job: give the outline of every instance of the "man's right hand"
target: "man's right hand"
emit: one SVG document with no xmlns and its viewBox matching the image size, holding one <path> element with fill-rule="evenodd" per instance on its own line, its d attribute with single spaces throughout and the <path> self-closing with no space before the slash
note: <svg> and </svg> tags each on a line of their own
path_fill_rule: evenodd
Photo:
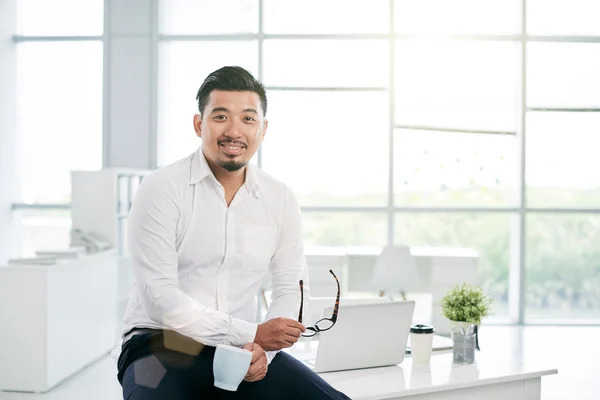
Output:
<svg viewBox="0 0 600 400">
<path fill-rule="evenodd" d="M 292 319 L 282 318 L 275 318 L 258 325 L 258 326 L 254 342 L 260 345 L 265 351 L 275 351 L 293 346 L 298 340 L 306 329 L 304 325 Z"/>
</svg>

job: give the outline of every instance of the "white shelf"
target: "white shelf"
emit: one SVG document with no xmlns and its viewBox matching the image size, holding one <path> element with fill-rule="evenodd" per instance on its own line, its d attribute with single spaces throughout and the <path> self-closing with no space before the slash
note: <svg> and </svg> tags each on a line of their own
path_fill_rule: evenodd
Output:
<svg viewBox="0 0 600 400">
<path fill-rule="evenodd" d="M 149 174 L 150 170 L 118 169 L 104 169 L 97 171 L 72 171 L 72 223 L 73 229 L 78 229 L 84 232 L 97 235 L 105 239 L 121 254 L 126 254 L 127 247 L 126 238 L 126 220 L 137 189 L 145 176 Z M 73 245 L 78 245 L 75 237 Z"/>
</svg>

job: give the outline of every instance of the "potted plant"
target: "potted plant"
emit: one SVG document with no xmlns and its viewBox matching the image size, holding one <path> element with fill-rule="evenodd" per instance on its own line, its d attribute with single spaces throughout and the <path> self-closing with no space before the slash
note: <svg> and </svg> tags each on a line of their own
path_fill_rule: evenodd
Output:
<svg viewBox="0 0 600 400">
<path fill-rule="evenodd" d="M 482 318 L 490 314 L 492 299 L 484 293 L 480 287 L 463 283 L 463 284 L 455 286 L 442 298 L 441 306 L 443 315 L 451 321 L 453 344 L 453 359 L 454 363 L 463 364 L 473 364 L 475 357 L 475 349 L 479 350 L 478 339 L 478 327 L 481 323 Z"/>
</svg>

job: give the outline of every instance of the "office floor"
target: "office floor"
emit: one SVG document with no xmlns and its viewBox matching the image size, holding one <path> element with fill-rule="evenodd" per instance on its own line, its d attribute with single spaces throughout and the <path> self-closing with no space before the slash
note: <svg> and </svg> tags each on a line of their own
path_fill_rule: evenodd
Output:
<svg viewBox="0 0 600 400">
<path fill-rule="evenodd" d="M 497 354 L 499 358 L 512 357 L 558 369 L 558 375 L 542 378 L 542 400 L 568 399 L 589 400 L 600 398 L 600 381 L 598 377 L 598 360 L 600 356 L 600 327 L 532 327 L 484 326 L 480 332 L 480 345 L 483 351 Z M 115 377 L 116 371 L 114 358 L 107 356 L 46 394 L 40 395 L 33 394 L 0 392 L 0 400 L 109 400 L 121 398 L 120 387 Z"/>
</svg>

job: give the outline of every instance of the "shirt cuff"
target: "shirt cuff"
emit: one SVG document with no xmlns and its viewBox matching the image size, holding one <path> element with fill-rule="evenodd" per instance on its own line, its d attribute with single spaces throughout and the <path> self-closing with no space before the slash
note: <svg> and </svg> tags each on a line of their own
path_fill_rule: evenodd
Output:
<svg viewBox="0 0 600 400">
<path fill-rule="evenodd" d="M 280 351 L 267 351 L 265 352 L 268 364 L 269 366 L 270 364 L 274 358 L 279 352 Z"/>
<path fill-rule="evenodd" d="M 247 343 L 252 343 L 256 335 L 258 324 L 248 322 L 244 320 L 238 319 L 233 319 L 233 320 L 230 332 L 230 341 L 232 345 L 237 346 L 242 346 Z"/>
</svg>

